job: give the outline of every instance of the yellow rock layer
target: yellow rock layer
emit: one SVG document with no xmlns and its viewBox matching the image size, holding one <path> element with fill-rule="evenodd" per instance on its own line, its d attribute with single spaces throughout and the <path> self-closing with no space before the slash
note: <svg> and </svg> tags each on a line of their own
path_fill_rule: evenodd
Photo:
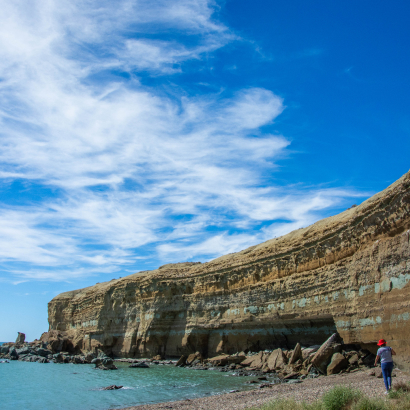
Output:
<svg viewBox="0 0 410 410">
<path fill-rule="evenodd" d="M 120 279 L 58 295 L 48 305 L 50 330 L 67 331 L 75 346 L 84 351 L 98 347 L 119 356 L 130 357 L 147 357 L 159 354 L 173 356 L 199 351 L 205 356 L 238 352 L 248 348 L 254 351 L 279 347 L 293 348 L 298 341 L 303 345 L 321 343 L 334 331 L 338 331 L 346 343 L 374 344 L 380 338 L 385 338 L 396 351 L 398 362 L 407 368 L 410 363 L 410 240 L 410 171 L 389 187 L 358 206 L 299 230 L 236 253 L 227 255 L 206 263 L 186 263 L 165 265 L 154 271 L 140 272 Z"/>
</svg>

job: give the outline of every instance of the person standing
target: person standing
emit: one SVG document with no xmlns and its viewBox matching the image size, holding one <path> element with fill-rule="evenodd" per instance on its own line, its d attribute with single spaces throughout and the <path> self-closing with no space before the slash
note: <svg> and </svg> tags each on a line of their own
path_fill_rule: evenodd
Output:
<svg viewBox="0 0 410 410">
<path fill-rule="evenodd" d="M 390 347 L 386 346 L 386 341 L 381 338 L 377 344 L 380 348 L 378 349 L 377 354 L 374 365 L 376 366 L 380 358 L 381 361 L 381 367 L 384 381 L 386 389 L 386 395 L 391 388 L 392 383 L 391 376 L 392 378 L 393 362 L 392 355 L 396 355 L 395 351 Z"/>
</svg>

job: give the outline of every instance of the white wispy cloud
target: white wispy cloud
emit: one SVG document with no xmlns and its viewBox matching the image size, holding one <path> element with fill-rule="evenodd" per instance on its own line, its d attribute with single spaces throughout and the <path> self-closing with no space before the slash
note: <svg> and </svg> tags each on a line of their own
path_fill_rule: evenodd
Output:
<svg viewBox="0 0 410 410">
<path fill-rule="evenodd" d="M 183 71 L 185 62 L 200 59 L 239 38 L 216 18 L 218 4 L 208 0 L 139 1 L 0 1 L 0 145 L 0 177 L 5 185 L 14 180 L 30 181 L 33 192 L 37 186 L 54 188 L 56 192 L 33 204 L 0 206 L 0 260 L 6 274 L 22 279 L 66 280 L 138 266 L 139 258 L 150 257 L 173 261 L 194 258 L 207 258 L 238 250 L 273 236 L 310 223 L 319 217 L 320 211 L 336 205 L 355 192 L 317 189 L 301 191 L 291 188 L 266 186 L 266 181 L 276 168 L 275 161 L 285 156 L 289 141 L 284 135 L 263 133 L 260 128 L 272 124 L 285 108 L 283 99 L 268 90 L 256 87 L 239 90 L 229 96 L 223 93 L 191 96 L 181 83 L 171 97 L 162 88 L 145 86 L 139 76 L 141 72 L 167 77 Z M 129 73 L 129 80 L 123 80 L 110 74 L 112 70 Z M 288 222 L 279 224 L 268 223 L 280 219 Z M 266 223 L 264 229 L 256 229 L 261 222 Z"/>
</svg>

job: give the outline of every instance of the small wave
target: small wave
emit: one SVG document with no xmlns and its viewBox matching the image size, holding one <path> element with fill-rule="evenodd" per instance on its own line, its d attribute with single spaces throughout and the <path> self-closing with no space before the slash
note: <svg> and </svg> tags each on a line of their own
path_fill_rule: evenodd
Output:
<svg viewBox="0 0 410 410">
<path fill-rule="evenodd" d="M 188 383 L 190 384 L 179 385 L 175 385 L 171 386 L 174 388 L 180 388 L 178 389 L 186 388 L 195 387 L 201 385 L 198 383 Z"/>
<path fill-rule="evenodd" d="M 124 386 L 121 388 L 124 390 L 133 390 L 138 389 L 136 387 Z"/>
</svg>

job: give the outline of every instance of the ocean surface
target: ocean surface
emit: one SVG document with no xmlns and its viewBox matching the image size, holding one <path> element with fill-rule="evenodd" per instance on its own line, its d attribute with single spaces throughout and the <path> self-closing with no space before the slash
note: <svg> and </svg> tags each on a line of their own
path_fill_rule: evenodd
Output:
<svg viewBox="0 0 410 410">
<path fill-rule="evenodd" d="M 186 368 L 180 368 L 170 365 L 151 365 L 149 369 L 139 368 L 128 368 L 128 364 L 122 363 L 115 363 L 119 370 L 107 371 L 95 370 L 94 365 L 56 364 L 52 363 L 46 364 L 12 361 L 8 363 L 0 363 L 1 397 L 0 409 L 5 410 L 25 409 L 36 410 L 89 410 L 94 409 L 99 410 L 120 408 L 135 405 L 189 399 L 211 395 L 226 393 L 232 390 L 247 390 L 255 387 L 244 382 L 256 378 L 235 376 L 233 372 L 224 373 L 214 370 L 203 371 Z M 104 392 L 101 388 L 114 384 L 123 385 L 123 389 Z"/>
</svg>

